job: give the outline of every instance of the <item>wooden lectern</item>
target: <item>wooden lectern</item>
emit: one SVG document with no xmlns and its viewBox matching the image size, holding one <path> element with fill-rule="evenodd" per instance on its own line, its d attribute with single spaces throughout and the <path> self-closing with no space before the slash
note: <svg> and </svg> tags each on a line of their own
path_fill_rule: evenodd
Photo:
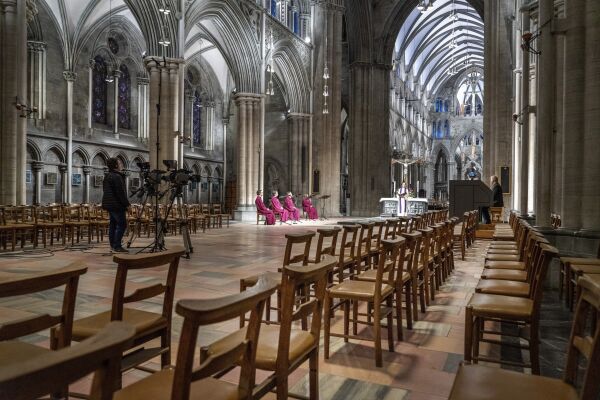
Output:
<svg viewBox="0 0 600 400">
<path fill-rule="evenodd" d="M 462 217 L 465 212 L 475 210 L 484 207 L 490 207 L 492 203 L 492 190 L 484 183 L 480 180 L 450 180 L 449 205 L 449 213 L 451 217 Z"/>
</svg>

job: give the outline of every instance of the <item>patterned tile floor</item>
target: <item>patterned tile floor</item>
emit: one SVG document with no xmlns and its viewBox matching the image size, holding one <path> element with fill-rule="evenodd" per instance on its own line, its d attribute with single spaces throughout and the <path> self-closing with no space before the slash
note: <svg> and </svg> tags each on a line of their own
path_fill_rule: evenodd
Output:
<svg viewBox="0 0 600 400">
<path fill-rule="evenodd" d="M 375 368 L 372 343 L 367 341 L 353 341 L 345 344 L 342 339 L 332 338 L 331 358 L 325 362 L 321 351 L 320 374 L 321 399 L 447 399 L 459 363 L 462 359 L 464 330 L 464 307 L 479 279 L 486 242 L 478 241 L 474 247 L 468 250 L 466 261 L 456 257 L 456 271 L 446 282 L 432 303 L 411 331 L 405 330 L 405 341 L 396 343 L 394 353 L 384 351 L 384 368 Z M 309 230 L 326 223 L 305 223 L 296 225 L 270 226 L 234 223 L 230 228 L 216 229 L 192 236 L 194 251 L 191 259 L 181 261 L 175 298 L 212 298 L 239 291 L 239 279 L 265 271 L 276 271 L 282 260 L 286 232 Z M 77 300 L 76 319 L 110 308 L 115 270 L 106 243 L 92 247 L 48 252 L 32 252 L 21 258 L 8 258 L 0 255 L 0 276 L 5 273 L 18 273 L 58 267 L 73 260 L 83 260 L 88 267 L 88 273 L 81 278 Z M 61 300 L 62 291 L 52 290 L 38 295 L 0 300 L 0 317 L 7 308 L 33 312 L 56 311 Z M 235 329 L 239 321 L 232 321 L 200 329 L 199 343 L 209 343 Z M 292 392 L 307 393 L 307 364 L 291 375 L 290 384 Z M 129 290 L 157 279 L 161 275 L 154 272 L 131 273 Z M 177 346 L 182 319 L 175 315 L 173 323 L 173 346 Z M 124 385 L 145 375 L 140 371 L 131 371 L 124 376 Z M 31 342 L 47 343 L 47 331 L 27 338 Z M 159 305 L 155 300 L 142 303 L 141 308 L 158 311 Z M 338 313 L 332 330 L 341 330 L 341 313 Z M 179 240 L 173 237 L 166 239 L 169 246 L 177 245 Z M 81 389 L 90 383 L 87 378 L 75 387 Z M 134 246 L 143 246 L 149 240 L 141 238 Z M 225 377 L 235 380 L 235 371 Z M 258 373 L 257 380 L 264 376 Z"/>
</svg>

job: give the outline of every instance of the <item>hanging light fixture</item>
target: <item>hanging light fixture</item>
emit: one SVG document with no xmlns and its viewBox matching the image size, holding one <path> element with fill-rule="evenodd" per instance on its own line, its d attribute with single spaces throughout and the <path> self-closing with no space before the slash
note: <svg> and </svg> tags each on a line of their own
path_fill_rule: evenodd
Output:
<svg viewBox="0 0 600 400">
<path fill-rule="evenodd" d="M 163 25 L 162 30 L 161 28 L 162 33 L 161 37 L 158 43 L 164 47 L 168 47 L 171 43 L 171 42 L 167 34 L 167 30 L 165 25 Z"/>
<path fill-rule="evenodd" d="M 160 1 L 159 9 L 158 9 L 161 14 L 162 12 L 165 16 L 166 15 L 170 14 L 171 11 L 167 4 L 166 0 L 161 0 L 163 1 Z"/>
<path fill-rule="evenodd" d="M 323 96 L 324 100 L 323 107 L 323 114 L 329 114 L 328 105 L 329 90 L 328 85 L 328 81 L 330 77 L 327 60 L 328 56 L 328 50 L 327 27 L 327 21 L 325 27 L 325 54 L 324 58 L 323 81 Z"/>
</svg>

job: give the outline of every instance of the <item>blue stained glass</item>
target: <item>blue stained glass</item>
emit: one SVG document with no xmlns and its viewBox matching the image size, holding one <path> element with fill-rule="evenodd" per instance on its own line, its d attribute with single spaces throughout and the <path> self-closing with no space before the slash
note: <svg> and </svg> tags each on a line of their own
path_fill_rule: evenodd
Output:
<svg viewBox="0 0 600 400">
<path fill-rule="evenodd" d="M 201 103 L 202 105 L 200 94 L 196 91 L 194 96 L 193 109 L 193 145 L 200 145 L 201 141 Z"/>
<path fill-rule="evenodd" d="M 448 120 L 446 120 L 444 126 L 444 133 L 445 137 L 449 138 L 450 136 L 450 125 Z"/>
<path fill-rule="evenodd" d="M 118 91 L 118 99 L 119 97 L 118 110 L 119 128 L 127 129 L 131 129 L 130 122 L 130 75 L 127 66 L 123 64 L 120 68 L 121 76 L 119 80 Z"/>
<path fill-rule="evenodd" d="M 299 33 L 299 16 L 297 11 L 294 11 L 293 14 L 293 31 L 297 36 Z"/>
<path fill-rule="evenodd" d="M 92 104 L 93 121 L 102 124 L 106 124 L 107 110 L 106 111 L 107 95 L 107 82 L 106 84 L 107 66 L 105 61 L 102 56 L 99 55 L 94 58 L 94 67 L 92 79 L 93 81 L 92 89 L 93 91 L 92 95 L 93 99 Z"/>
<path fill-rule="evenodd" d="M 277 1 L 275 0 L 271 0 L 271 14 L 273 17 L 277 17 Z"/>
</svg>

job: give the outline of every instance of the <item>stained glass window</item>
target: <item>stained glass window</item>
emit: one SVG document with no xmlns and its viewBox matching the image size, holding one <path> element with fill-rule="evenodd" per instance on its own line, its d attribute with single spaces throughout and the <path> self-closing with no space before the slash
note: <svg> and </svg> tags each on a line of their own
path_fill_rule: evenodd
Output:
<svg viewBox="0 0 600 400">
<path fill-rule="evenodd" d="M 201 107 L 202 103 L 200 94 L 196 90 L 195 92 L 193 104 L 193 144 L 198 147 L 201 143 Z"/>
<path fill-rule="evenodd" d="M 120 67 L 121 76 L 119 80 L 118 91 L 118 110 L 119 128 L 127 129 L 131 129 L 130 122 L 130 77 L 129 72 L 127 66 L 123 64 Z"/>
<path fill-rule="evenodd" d="M 117 54 L 119 51 L 119 47 L 118 43 L 114 38 L 110 37 L 109 39 L 108 37 L 108 45 L 110 49 L 113 54 Z"/>
<path fill-rule="evenodd" d="M 107 112 L 106 108 L 107 98 L 107 82 L 106 84 L 107 66 L 105 61 L 102 56 L 99 55 L 94 58 L 95 63 L 93 73 L 93 95 L 92 110 L 94 123 L 106 124 Z"/>
</svg>

